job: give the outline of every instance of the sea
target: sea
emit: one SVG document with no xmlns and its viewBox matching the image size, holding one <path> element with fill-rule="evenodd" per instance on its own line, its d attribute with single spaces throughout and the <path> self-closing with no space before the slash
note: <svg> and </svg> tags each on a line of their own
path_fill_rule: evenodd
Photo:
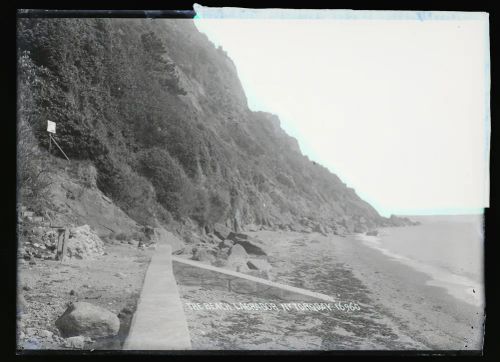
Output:
<svg viewBox="0 0 500 362">
<path fill-rule="evenodd" d="M 409 216 L 410 220 L 419 221 L 420 225 L 403 227 L 381 228 L 377 236 L 370 236 L 359 234 L 356 237 L 369 247 L 375 248 L 389 257 L 407 265 L 429 276 L 428 284 L 444 288 L 451 295 L 475 306 L 482 306 L 484 302 L 484 219 L 482 214 L 476 215 L 457 215 Z"/>
</svg>

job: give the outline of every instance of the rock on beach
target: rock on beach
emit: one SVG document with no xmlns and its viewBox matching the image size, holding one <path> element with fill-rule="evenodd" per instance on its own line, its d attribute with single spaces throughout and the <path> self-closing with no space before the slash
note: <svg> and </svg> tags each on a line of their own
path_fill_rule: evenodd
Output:
<svg viewBox="0 0 500 362">
<path fill-rule="evenodd" d="M 76 302 L 70 304 L 66 311 L 57 319 L 55 323 L 60 332 L 63 337 L 83 336 L 96 337 L 102 337 L 113 336 L 117 334 L 120 326 L 120 322 L 117 316 L 113 313 L 101 307 L 85 302 Z"/>
</svg>

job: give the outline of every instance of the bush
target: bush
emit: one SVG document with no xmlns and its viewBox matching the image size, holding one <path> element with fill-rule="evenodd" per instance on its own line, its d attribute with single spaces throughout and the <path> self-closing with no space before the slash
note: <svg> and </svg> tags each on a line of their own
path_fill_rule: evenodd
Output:
<svg viewBox="0 0 500 362">
<path fill-rule="evenodd" d="M 152 148 L 152 149 L 142 152 L 139 158 L 140 170 L 141 174 L 151 182 L 156 191 L 156 199 L 162 206 L 176 217 L 181 218 L 188 215 L 193 206 L 196 202 L 196 192 L 191 182 L 178 162 L 168 154 L 165 150 L 158 148 Z"/>
<path fill-rule="evenodd" d="M 37 74 L 35 67 L 26 54 L 21 57 L 20 65 L 19 90 L 19 101 L 17 131 L 17 179 L 18 193 L 21 203 L 28 205 L 34 211 L 41 212 L 48 204 L 49 188 L 52 183 L 48 174 L 49 173 L 47 156 L 40 150 L 31 123 L 34 123 L 35 113 L 35 106 L 31 88 L 35 86 L 38 82 Z"/>
<path fill-rule="evenodd" d="M 230 207 L 230 198 L 229 193 L 224 191 L 216 190 L 211 193 L 209 200 L 210 208 L 209 207 L 208 222 L 212 224 L 225 219 L 229 211 Z"/>
</svg>

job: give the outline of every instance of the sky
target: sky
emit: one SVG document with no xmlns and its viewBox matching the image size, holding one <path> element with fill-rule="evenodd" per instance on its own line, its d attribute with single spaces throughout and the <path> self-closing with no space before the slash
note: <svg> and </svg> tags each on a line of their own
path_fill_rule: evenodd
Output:
<svg viewBox="0 0 500 362">
<path fill-rule="evenodd" d="M 286 132 L 297 139 L 303 153 L 336 174 L 361 197 L 375 207 L 381 215 L 465 214 L 479 212 L 488 205 L 489 181 L 489 115 L 488 98 L 489 76 L 487 64 L 488 36 L 484 20 L 420 20 L 258 19 L 212 19 L 195 17 L 195 24 L 214 44 L 223 48 L 235 64 L 251 109 L 270 112 L 278 115 Z"/>
</svg>

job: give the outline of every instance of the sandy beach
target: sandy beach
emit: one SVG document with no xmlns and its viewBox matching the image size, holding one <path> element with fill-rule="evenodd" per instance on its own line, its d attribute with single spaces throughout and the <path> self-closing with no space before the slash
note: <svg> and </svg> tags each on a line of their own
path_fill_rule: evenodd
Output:
<svg viewBox="0 0 500 362">
<path fill-rule="evenodd" d="M 356 302 L 361 310 L 347 313 L 260 311 L 195 311 L 185 308 L 194 349 L 310 349 L 315 350 L 368 349 L 383 350 L 388 349 L 411 350 L 479 350 L 482 344 L 482 308 L 467 303 L 448 294 L 444 288 L 428 285 L 429 276 L 385 255 L 380 251 L 365 245 L 354 237 L 325 236 L 315 233 L 259 231 L 250 234 L 265 242 L 269 261 L 273 267 L 269 274 L 270 280 L 330 295 L 343 302 Z M 185 302 L 211 303 L 267 303 L 280 301 L 261 300 L 251 296 L 180 285 L 180 292 Z"/>
</svg>

